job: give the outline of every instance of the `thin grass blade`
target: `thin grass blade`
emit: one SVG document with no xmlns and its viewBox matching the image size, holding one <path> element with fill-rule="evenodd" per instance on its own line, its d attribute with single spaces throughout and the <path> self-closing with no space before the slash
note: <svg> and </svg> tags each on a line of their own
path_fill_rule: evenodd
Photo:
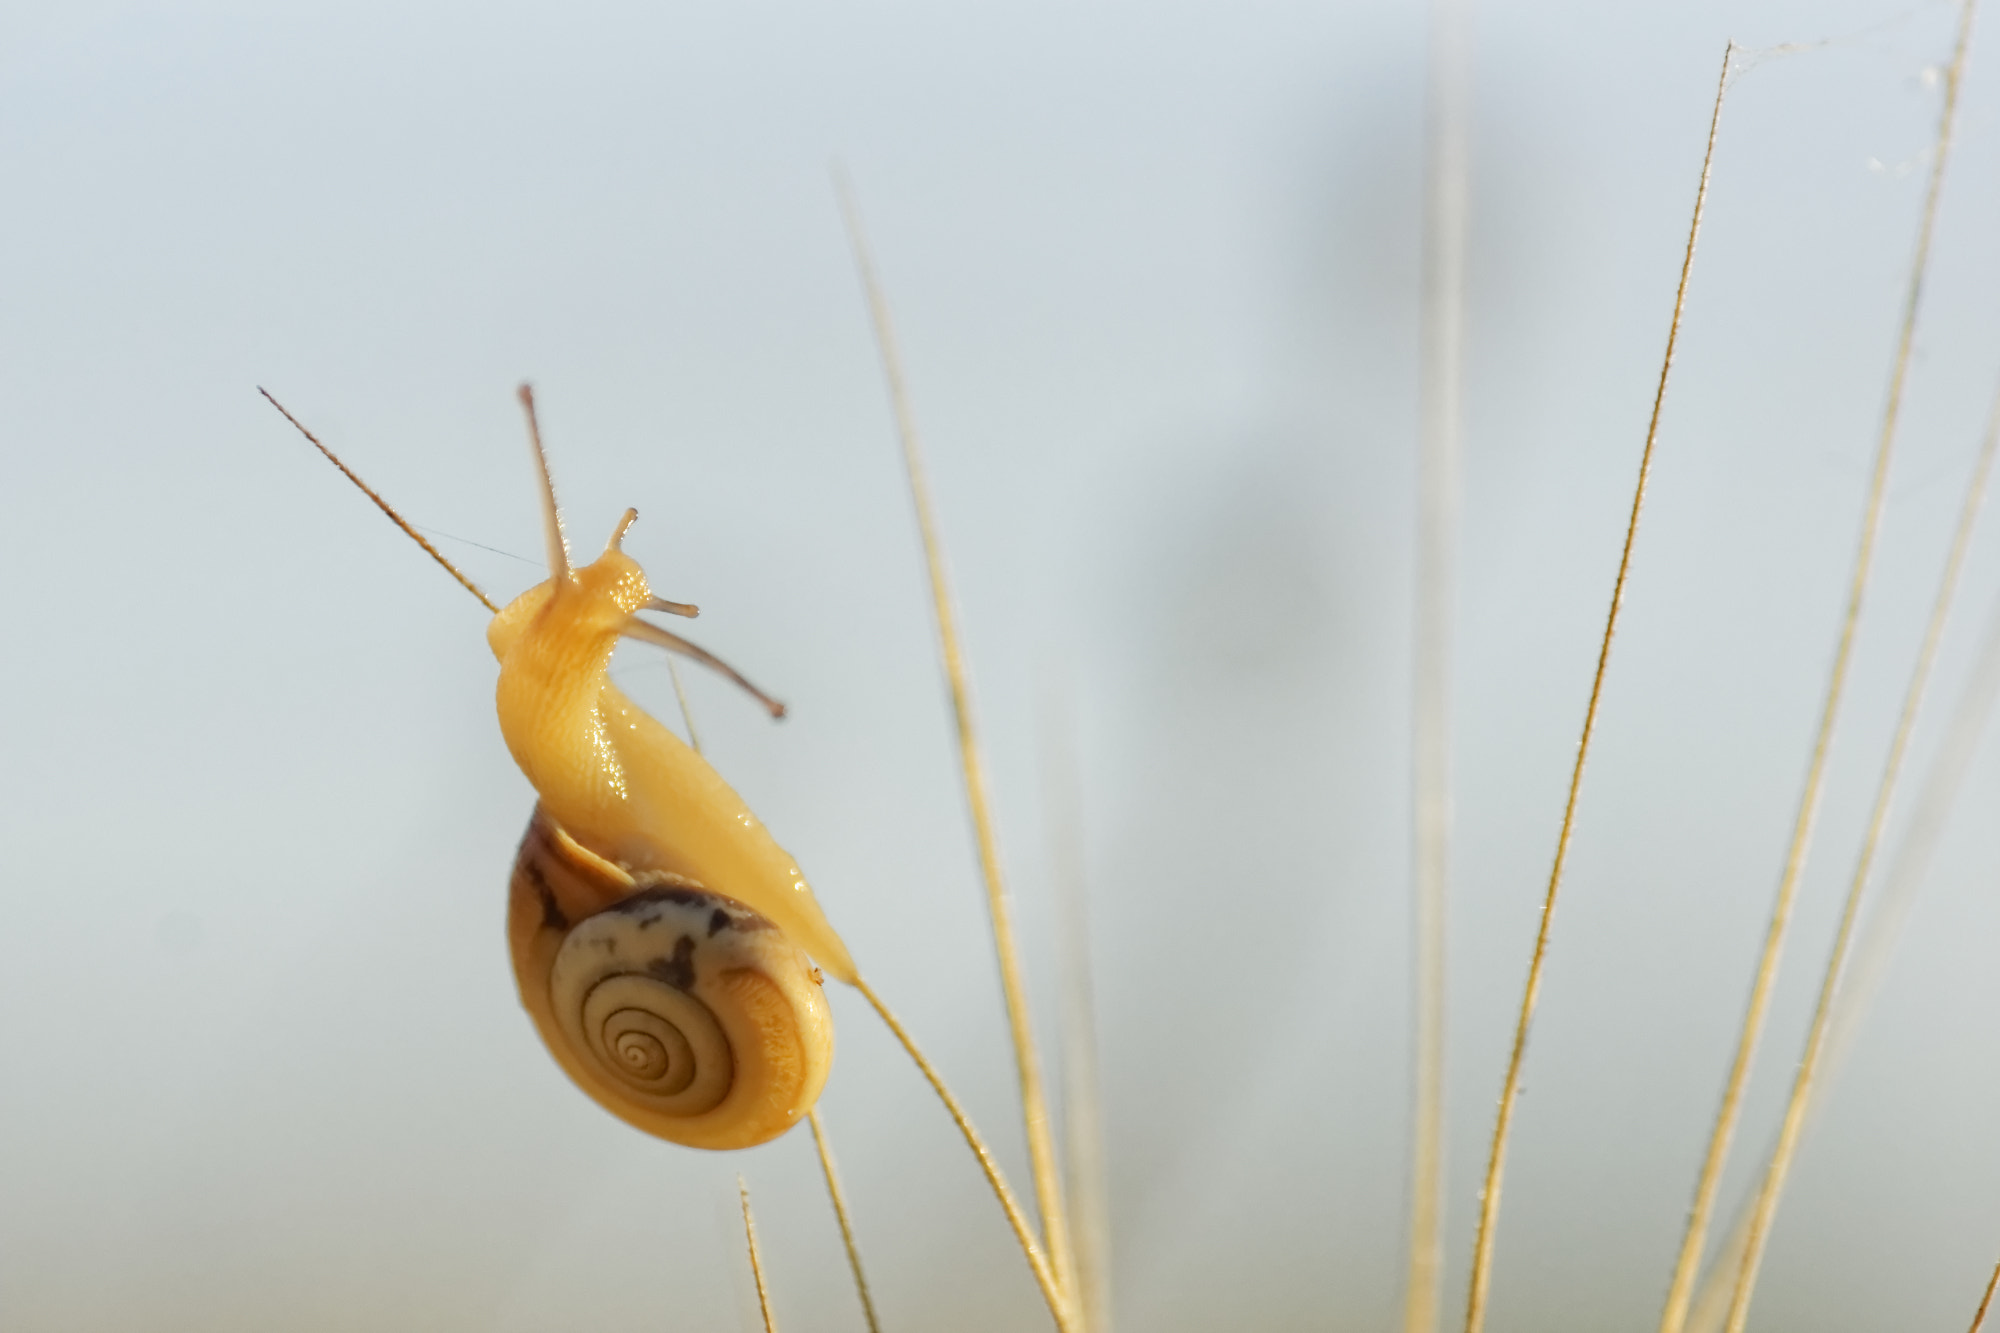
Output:
<svg viewBox="0 0 2000 1333">
<path fill-rule="evenodd" d="M 1976 471 L 1974 487 L 1967 493 L 1958 532 L 1905 701 L 1816 1006 L 1774 1152 L 1763 1175 L 1733 1296 L 1726 1333 L 1742 1333 L 1771 1227 L 1803 1130 L 1818 1066 L 1876 848 L 1885 829 L 1903 759 L 1956 590 L 1958 576 L 1990 469 L 1991 454 L 1985 453 Z M 1964 0 L 1953 54 L 1945 76 L 1945 97 L 1884 419 L 1875 489 L 1856 573 L 1825 729 L 1829 734 L 1866 585 L 1869 561 L 1881 515 L 1882 495 L 1906 383 L 1923 287 L 1977 5 L 1975 0 Z M 1801 844 L 1796 858 L 1803 863 L 1805 848 Z"/>
<path fill-rule="evenodd" d="M 1413 985 L 1414 1066 L 1410 1175 L 1410 1205 L 1404 1319 L 1405 1333 L 1436 1333 L 1441 1293 L 1445 1142 L 1446 946 L 1451 828 L 1451 632 L 1455 595 L 1468 199 L 1469 26 L 1466 0 L 1433 0 L 1431 12 L 1421 313 L 1417 519 L 1412 697 Z"/>
<path fill-rule="evenodd" d="M 1496 1226 L 1510 1129 L 1518 1099 L 1527 1040 L 1541 985 L 1553 916 L 1573 835 L 1581 786 L 1601 702 L 1610 654 L 1622 606 L 1657 440 L 1664 398 L 1674 357 L 1711 177 L 1715 146 L 1734 48 L 1733 42 L 1725 50 L 1698 188 L 1663 359 L 1611 601 L 1569 787 L 1552 868 L 1543 904 L 1495 1123 L 1483 1185 L 1467 1302 L 1466 1333 L 1481 1333 L 1488 1303 Z"/>
<path fill-rule="evenodd" d="M 1028 999 L 1014 932 L 971 697 L 970 684 L 945 565 L 943 546 L 892 318 L 862 227 L 853 194 L 844 176 L 836 174 L 836 187 L 877 336 L 925 555 L 943 664 L 952 699 L 963 778 L 982 871 L 1012 1039 L 1035 1192 L 1058 1289 L 1066 1295 L 1074 1289 L 1074 1263 Z"/>
</svg>

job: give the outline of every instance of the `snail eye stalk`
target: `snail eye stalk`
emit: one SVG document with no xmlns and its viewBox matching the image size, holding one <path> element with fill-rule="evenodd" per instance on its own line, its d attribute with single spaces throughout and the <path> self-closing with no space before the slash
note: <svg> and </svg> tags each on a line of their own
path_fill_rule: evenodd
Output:
<svg viewBox="0 0 2000 1333">
<path fill-rule="evenodd" d="M 627 619 L 620 633 L 625 637 L 649 643 L 697 661 L 726 677 L 760 702 L 774 719 L 782 719 L 787 713 L 786 705 L 755 686 L 734 668 L 719 658 L 687 640 L 656 625 L 633 616 Z"/>
</svg>

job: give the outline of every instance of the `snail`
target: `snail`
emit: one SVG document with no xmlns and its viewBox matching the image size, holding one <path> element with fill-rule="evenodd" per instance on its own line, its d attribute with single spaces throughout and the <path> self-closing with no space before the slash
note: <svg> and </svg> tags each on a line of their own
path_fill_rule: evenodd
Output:
<svg viewBox="0 0 2000 1333">
<path fill-rule="evenodd" d="M 855 965 L 793 860 L 701 754 L 636 705 L 607 679 L 612 652 L 621 638 L 638 639 L 690 657 L 724 674 L 782 717 L 785 709 L 720 660 L 637 614 L 645 610 L 693 617 L 698 608 L 653 597 L 642 569 L 620 546 L 638 512 L 627 509 L 598 560 L 572 568 L 529 387 L 520 388 L 539 474 L 549 578 L 495 611 L 486 636 L 500 666 L 496 702 L 503 739 L 539 797 L 512 867 L 506 931 L 520 998 L 553 1059 L 583 1091 L 610 1112 L 651 1136 L 712 1150 L 754 1146 L 783 1134 L 814 1107 L 830 1070 L 834 1037 L 820 972 L 859 987 Z M 309 441 L 490 610 L 495 604 L 266 391 L 264 395 Z"/>
<path fill-rule="evenodd" d="M 492 613 L 487 639 L 500 665 L 496 701 L 503 739 L 538 796 L 510 876 L 507 937 L 520 998 L 550 1055 L 580 1089 L 612 1114 L 652 1136 L 693 1147 L 727 1150 L 767 1143 L 809 1115 L 858 1282 L 861 1274 L 831 1158 L 814 1108 L 830 1070 L 834 1037 L 821 972 L 854 987 L 897 1039 L 943 1104 L 987 1178 L 1061 1331 L 1073 1329 L 1067 1300 L 1031 1222 L 962 1106 L 901 1021 L 863 979 L 795 863 L 701 754 L 629 700 L 607 677 L 618 640 L 632 637 L 696 659 L 727 676 L 782 718 L 785 709 L 726 664 L 638 614 L 650 611 L 693 617 L 698 608 L 654 597 L 641 567 L 620 546 L 638 512 L 627 508 L 598 560 L 573 569 L 528 385 L 520 388 L 537 466 L 550 577 L 500 608 L 265 389 L 258 391 L 336 468 Z"/>
<path fill-rule="evenodd" d="M 619 639 L 639 639 L 694 657 L 728 675 L 781 717 L 784 710 L 721 661 L 638 615 L 645 609 L 692 616 L 697 608 L 653 597 L 642 569 L 620 546 L 637 513 L 628 508 L 596 561 L 572 569 L 529 389 L 522 390 L 538 466 L 550 577 L 498 611 L 486 635 L 500 666 L 496 699 L 502 737 L 539 797 L 511 876 L 507 934 L 521 999 L 551 1055 L 578 1086 L 607 1110 L 647 1133 L 690 1146 L 719 1149 L 753 1146 L 784 1133 L 814 1106 L 831 1067 L 833 1027 L 814 963 L 840 981 L 856 981 L 854 964 L 794 861 L 704 757 L 620 692 L 606 674 Z"/>
</svg>

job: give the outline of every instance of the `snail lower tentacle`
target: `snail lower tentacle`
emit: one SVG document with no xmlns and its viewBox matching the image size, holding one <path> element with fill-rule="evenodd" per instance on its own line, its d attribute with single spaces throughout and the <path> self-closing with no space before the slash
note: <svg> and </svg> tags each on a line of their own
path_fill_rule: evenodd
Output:
<svg viewBox="0 0 2000 1333">
<path fill-rule="evenodd" d="M 637 876 L 575 844 L 538 806 L 517 854 L 510 892 L 509 939 L 521 996 L 546 1046 L 572 1080 L 607 1110 L 649 1134 L 690 1146 L 722 1149 L 751 1146 L 781 1135 L 812 1108 L 831 1068 L 831 1019 L 811 960 L 772 922 L 737 901 L 682 878 L 654 873 Z"/>
</svg>

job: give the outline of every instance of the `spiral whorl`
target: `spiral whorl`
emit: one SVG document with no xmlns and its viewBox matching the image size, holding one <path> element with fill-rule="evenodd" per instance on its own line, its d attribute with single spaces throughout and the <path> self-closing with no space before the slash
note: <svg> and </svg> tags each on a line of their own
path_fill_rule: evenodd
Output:
<svg viewBox="0 0 2000 1333">
<path fill-rule="evenodd" d="M 695 1066 L 691 1045 L 679 1028 L 657 1015 L 638 1008 L 620 1008 L 606 1016 L 598 1031 L 597 1047 L 610 1055 L 615 1072 L 640 1089 L 660 1094 L 680 1093 L 693 1079 Z"/>
<path fill-rule="evenodd" d="M 574 926 L 554 958 L 548 989 L 555 1016 L 572 1048 L 588 1052 L 599 1073 L 646 1107 L 668 1115 L 687 1116 L 708 1111 L 722 1101 L 734 1081 L 731 1046 L 713 1012 L 696 996 L 701 969 L 722 962 L 720 958 L 697 960 L 697 942 L 715 918 L 734 921 L 717 896 L 685 888 L 643 889 Z"/>
</svg>

